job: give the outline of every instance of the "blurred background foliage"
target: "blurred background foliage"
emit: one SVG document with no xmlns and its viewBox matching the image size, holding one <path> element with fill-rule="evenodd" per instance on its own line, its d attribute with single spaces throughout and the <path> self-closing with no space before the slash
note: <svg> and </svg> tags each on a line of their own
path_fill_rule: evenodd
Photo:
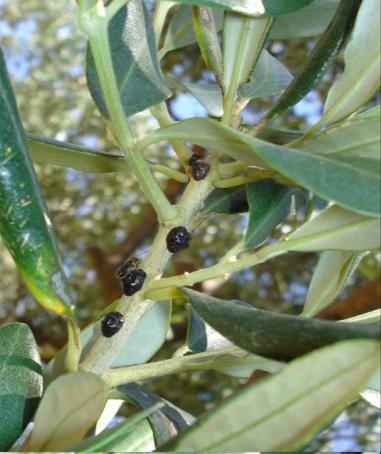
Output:
<svg viewBox="0 0 381 454">
<path fill-rule="evenodd" d="M 0 40 L 11 76 L 23 122 L 26 131 L 104 151 L 114 151 L 113 143 L 108 140 L 105 127 L 86 88 L 83 62 L 86 42 L 76 26 L 74 1 L 68 0 L 49 2 L 38 0 L 0 0 Z M 116 267 L 132 253 L 144 254 L 157 228 L 152 210 L 148 207 L 131 174 L 86 174 L 75 170 L 36 164 L 36 168 L 58 239 L 65 267 L 77 305 L 79 318 L 84 327 L 97 313 L 121 294 L 120 286 L 114 275 Z M 202 290 L 224 298 L 238 298 L 267 309 L 295 313 L 300 312 L 318 255 L 291 253 L 250 270 L 241 271 L 227 281 L 217 279 L 203 284 Z M 66 341 L 65 327 L 59 318 L 44 311 L 28 293 L 0 239 L 0 324 L 23 320 L 33 329 L 44 360 L 48 361 Z M 168 377 L 150 385 L 154 391 L 195 415 L 208 409 L 243 385 L 243 381 L 212 372 L 197 372 Z M 195 230 L 191 248 L 176 256 L 168 269 L 168 275 L 211 265 L 231 247 L 247 222 L 246 215 L 223 216 L 212 216 Z M 363 401 L 357 401 L 326 431 L 322 432 L 308 450 L 340 451 L 379 450 L 379 419 L 375 410 Z M 376 308 L 379 300 L 379 258 L 368 254 L 336 305 L 322 313 L 324 318 L 341 319 Z M 316 89 L 276 123 L 282 128 L 297 129 L 313 123 L 319 118 L 325 93 L 342 69 L 343 63 L 339 57 Z M 204 66 L 195 44 L 167 54 L 163 62 L 163 70 L 185 81 L 209 80 L 211 76 Z M 271 41 L 267 48 L 294 73 L 314 44 L 314 39 Z M 166 344 L 156 358 L 166 358 L 185 341 L 187 313 L 182 304 L 174 304 L 172 327 Z M 169 99 L 169 107 L 175 119 L 206 115 L 202 106 L 190 95 L 182 94 Z M 133 117 L 133 127 L 139 136 L 143 136 L 158 125 L 146 111 Z M 244 123 L 254 123 L 273 101 L 268 98 L 249 105 L 244 112 Z M 170 148 L 163 146 L 150 153 L 149 158 L 176 168 L 178 164 Z M 181 185 L 156 175 L 172 199 L 181 191 Z M 295 214 L 274 233 L 274 237 L 287 232 L 304 217 Z M 250 380 L 262 378 L 257 372 Z"/>
</svg>

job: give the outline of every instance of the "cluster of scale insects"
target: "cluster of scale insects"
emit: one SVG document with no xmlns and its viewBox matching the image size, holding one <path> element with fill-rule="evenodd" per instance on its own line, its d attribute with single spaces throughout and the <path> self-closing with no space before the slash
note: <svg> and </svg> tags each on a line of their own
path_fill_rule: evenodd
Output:
<svg viewBox="0 0 381 454">
<path fill-rule="evenodd" d="M 124 294 L 128 296 L 132 296 L 142 288 L 147 275 L 145 271 L 139 268 L 139 260 L 135 257 L 131 257 L 120 266 L 116 272 L 116 276 L 121 282 Z M 176 253 L 189 247 L 189 243 L 192 237 L 186 227 L 182 226 L 178 226 L 171 229 L 168 233 L 166 239 L 166 245 L 169 252 Z M 109 313 L 101 320 L 101 330 L 104 337 L 110 337 L 117 333 L 124 325 L 124 317 L 120 312 L 114 311 Z M 198 181 L 202 180 L 208 175 L 210 168 L 209 164 L 203 160 L 201 154 L 194 152 L 188 162 L 191 172 L 193 178 Z"/>
</svg>

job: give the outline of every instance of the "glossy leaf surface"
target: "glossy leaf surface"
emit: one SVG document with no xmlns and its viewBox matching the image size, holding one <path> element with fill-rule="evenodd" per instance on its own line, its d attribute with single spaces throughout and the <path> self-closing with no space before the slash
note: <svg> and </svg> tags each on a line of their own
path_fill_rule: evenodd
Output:
<svg viewBox="0 0 381 454">
<path fill-rule="evenodd" d="M 345 69 L 343 74 L 339 81 L 331 87 L 325 104 L 323 117 L 316 127 L 320 127 L 340 120 L 357 110 L 371 98 L 380 85 L 381 60 L 380 27 L 380 11 L 381 3 L 378 1 L 368 0 L 364 0 L 361 5 L 351 37 L 344 54 Z"/>
<path fill-rule="evenodd" d="M 312 317 L 331 304 L 344 288 L 349 278 L 357 266 L 362 257 L 362 253 L 356 253 L 348 251 L 325 251 L 321 256 L 314 272 L 309 289 L 304 307 L 302 313 L 303 316 Z"/>
<path fill-rule="evenodd" d="M 29 451 L 59 451 L 64 450 L 72 445 L 81 441 L 88 431 L 96 422 L 104 406 L 106 398 L 106 388 L 104 382 L 96 375 L 89 372 L 74 372 L 60 377 L 49 385 L 35 415 L 34 426 L 28 447 Z"/>
<path fill-rule="evenodd" d="M 24 132 L 2 54 L 0 49 L 0 211 L 0 232 L 5 244 L 13 258 L 31 293 L 42 306 L 59 314 L 71 315 L 73 313 L 72 300 L 62 268 L 52 228 L 45 203 L 30 158 Z"/>
<path fill-rule="evenodd" d="M 168 445 L 164 449 L 178 452 L 199 451 L 205 452 L 254 451 L 269 452 L 282 451 L 293 451 L 302 447 L 349 402 L 364 385 L 377 366 L 379 351 L 379 342 L 359 340 L 341 342 L 314 352 L 294 361 L 279 373 L 259 383 L 248 386 L 225 401 L 203 417 L 189 430 Z"/>
<path fill-rule="evenodd" d="M 241 1 L 243 0 L 173 0 L 179 3 L 186 4 L 210 6 L 211 7 L 218 8 L 237 13 L 248 15 L 255 17 L 270 16 L 276 16 L 297 10 L 307 5 L 313 1 L 311 0 L 263 0 L 259 2 L 256 0 Z"/>
<path fill-rule="evenodd" d="M 268 238 L 271 233 L 290 213 L 293 196 L 300 192 L 296 188 L 283 186 L 270 179 L 267 179 L 252 183 L 246 186 L 247 199 L 249 204 L 249 221 L 244 240 L 245 249 L 251 249 L 257 246 Z"/>
<path fill-rule="evenodd" d="M 260 97 L 274 96 L 278 95 L 288 86 L 292 79 L 292 76 L 285 66 L 281 63 L 266 50 L 264 49 L 261 53 L 248 83 L 245 83 L 240 86 L 240 94 L 242 97 L 252 99 Z"/>
<path fill-rule="evenodd" d="M 41 364 L 37 346 L 31 330 L 25 323 L 12 323 L 0 327 L 0 439 L 0 451 L 7 451 L 19 437 L 32 417 L 42 395 L 43 385 L 42 381 Z"/>
<path fill-rule="evenodd" d="M 111 20 L 108 26 L 108 34 L 110 50 L 113 63 L 113 72 L 125 115 L 128 117 L 166 99 L 171 94 L 162 78 L 157 57 L 155 39 L 150 20 L 143 0 L 130 0 L 125 7 L 121 8 Z M 108 114 L 105 104 L 92 53 L 90 48 L 88 48 L 86 63 L 86 73 L 90 92 L 103 116 L 107 118 Z"/>
<path fill-rule="evenodd" d="M 189 289 L 183 289 L 190 298 L 190 302 L 193 308 L 198 314 L 202 318 L 217 331 L 236 345 L 250 352 L 278 360 L 289 360 L 321 347 L 338 341 L 352 339 L 378 339 L 379 331 L 377 327 L 371 325 L 342 323 L 310 319 L 240 306 L 230 301 L 223 300 L 199 293 Z"/>
</svg>

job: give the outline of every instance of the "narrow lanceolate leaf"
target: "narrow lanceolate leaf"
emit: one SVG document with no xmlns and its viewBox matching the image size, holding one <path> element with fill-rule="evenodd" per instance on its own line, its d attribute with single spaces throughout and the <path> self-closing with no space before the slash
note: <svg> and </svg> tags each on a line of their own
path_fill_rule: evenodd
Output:
<svg viewBox="0 0 381 454">
<path fill-rule="evenodd" d="M 185 411 L 177 407 L 170 402 L 164 399 L 138 384 L 129 384 L 118 387 L 118 391 L 126 398 L 134 403 L 143 410 L 147 410 L 151 408 L 158 407 L 148 415 L 148 419 L 153 431 L 156 446 L 160 446 L 188 428 L 195 422 L 195 418 Z"/>
<path fill-rule="evenodd" d="M 253 0 L 246 1 L 238 0 L 173 0 L 178 3 L 196 5 L 203 5 L 226 10 L 231 12 L 238 13 L 255 17 L 272 16 L 276 16 L 288 13 L 299 9 L 311 3 L 314 0 L 263 0 L 259 1 Z"/>
<path fill-rule="evenodd" d="M 201 53 L 208 68 L 215 72 L 217 80 L 222 81 L 223 73 L 222 53 L 220 48 L 217 25 L 211 9 L 206 7 L 192 7 L 194 28 Z"/>
<path fill-rule="evenodd" d="M 357 148 L 357 152 L 348 159 L 345 155 L 345 150 L 340 151 L 340 145 L 337 153 L 313 153 L 300 149 L 276 145 L 236 131 L 213 120 L 197 118 L 183 121 L 158 130 L 138 143 L 139 147 L 144 148 L 152 143 L 167 139 L 194 143 L 226 154 L 234 159 L 262 167 L 271 167 L 281 174 L 325 199 L 334 201 L 338 204 L 356 212 L 373 216 L 380 216 L 380 189 L 381 179 L 379 171 L 379 158 L 371 160 L 361 157 L 361 147 Z M 363 145 L 367 146 L 367 138 L 363 137 Z M 193 134 L 196 129 L 198 134 Z"/>
<path fill-rule="evenodd" d="M 380 116 L 381 110 L 379 105 L 377 107 L 364 112 L 317 135 L 300 143 L 295 145 L 296 148 L 301 148 L 307 151 L 318 154 L 332 157 L 342 161 L 353 162 L 354 165 L 358 164 L 367 163 L 370 168 L 373 167 L 377 173 L 380 173 L 380 142 L 381 120 Z M 378 186 L 381 186 L 381 180 L 377 180 Z M 373 189 L 377 192 L 377 187 L 373 185 Z M 372 184 L 370 180 L 367 184 Z"/>
<path fill-rule="evenodd" d="M 0 444 L 0 451 L 7 451 L 20 436 L 32 417 L 42 394 L 43 383 L 41 371 L 41 363 L 37 346 L 32 333 L 28 326 L 22 323 L 11 323 L 0 328 Z"/>
<path fill-rule="evenodd" d="M 261 53 L 254 69 L 250 77 L 250 81 L 241 85 L 240 88 L 240 93 L 241 97 L 251 99 L 261 97 L 274 96 L 278 95 L 288 86 L 292 79 L 292 76 L 285 66 L 281 63 L 266 50 L 264 49 Z"/>
<path fill-rule="evenodd" d="M 5 244 L 12 256 L 29 289 L 38 302 L 46 308 L 60 314 L 72 315 L 73 311 L 72 302 L 67 283 L 61 266 L 54 235 L 47 211 L 30 158 L 25 136 L 2 54 L 0 49 L 0 232 Z"/>
<path fill-rule="evenodd" d="M 238 187 L 219 189 L 215 189 L 207 198 L 201 211 L 201 214 L 206 215 L 211 213 L 224 214 L 232 214 L 245 212 L 249 211 L 245 186 L 238 186 Z"/>
<path fill-rule="evenodd" d="M 293 196 L 300 192 L 297 188 L 283 186 L 270 179 L 266 179 L 261 181 L 252 183 L 246 186 L 247 198 L 249 205 L 249 221 L 244 240 L 245 249 L 251 249 L 257 246 L 268 238 L 277 225 L 281 223 L 290 213 Z"/>
<path fill-rule="evenodd" d="M 189 296 L 191 305 L 198 315 L 217 331 L 236 345 L 250 352 L 278 360 L 289 360 L 321 347 L 338 341 L 352 339 L 379 339 L 379 330 L 377 326 L 352 323 L 353 324 L 310 319 L 251 308 L 238 305 L 234 302 L 219 299 L 188 289 L 182 289 Z"/>
<path fill-rule="evenodd" d="M 340 80 L 330 89 L 324 109 L 323 117 L 319 123 L 313 127 L 315 130 L 319 127 L 336 122 L 346 117 L 357 110 L 371 98 L 380 85 L 381 58 L 380 29 L 380 1 L 364 0 L 361 4 L 356 20 L 352 35 L 344 54 L 345 67 L 344 72 Z"/>
<path fill-rule="evenodd" d="M 111 20 L 108 26 L 108 33 L 109 45 L 114 68 L 108 68 L 111 77 L 115 77 L 118 90 L 125 114 L 128 117 L 166 99 L 171 94 L 163 81 L 158 62 L 156 50 L 155 38 L 148 13 L 142 0 L 130 0 L 125 7 L 121 8 Z M 86 70 L 89 89 L 103 116 L 108 117 L 108 113 L 103 97 L 100 83 L 98 77 L 92 52 L 90 46 L 87 53 Z"/>
<path fill-rule="evenodd" d="M 71 168 L 85 172 L 101 173 L 116 172 L 128 172 L 129 170 L 124 156 L 120 154 L 114 154 L 91 150 L 72 144 L 32 134 L 27 134 L 27 141 L 33 161 L 41 163 Z"/>
<path fill-rule="evenodd" d="M 360 315 L 349 318 L 343 320 L 343 322 L 347 322 L 352 323 L 352 322 L 365 323 L 376 323 L 380 324 L 381 322 L 381 309 L 377 309 Z"/>
<path fill-rule="evenodd" d="M 275 39 L 284 39 L 308 37 L 317 36 L 324 32 L 334 15 L 340 0 L 316 0 L 305 7 L 293 12 L 277 17 L 270 32 L 270 38 Z"/>
<path fill-rule="evenodd" d="M 298 73 L 272 109 L 266 114 L 265 118 L 272 119 L 277 117 L 301 100 L 305 96 L 315 87 L 324 75 L 333 59 L 337 53 L 342 42 L 345 36 L 347 25 L 356 0 L 342 0 L 333 19 L 326 30 L 322 35 L 317 44 L 307 57 L 303 65 Z"/>
<path fill-rule="evenodd" d="M 57 451 L 64 450 L 72 445 L 81 441 L 88 431 L 95 423 L 104 407 L 106 396 L 106 388 L 104 382 L 96 375 L 89 372 L 75 372 L 60 377 L 49 385 L 35 415 L 34 426 L 30 441 L 27 446 L 29 451 Z"/>
<path fill-rule="evenodd" d="M 223 35 L 223 64 L 224 68 L 223 79 L 223 84 L 227 98 L 230 91 L 236 92 L 240 84 L 247 82 L 254 67 L 258 59 L 272 22 L 272 18 L 253 18 L 235 14 L 226 14 L 224 22 Z"/>
<path fill-rule="evenodd" d="M 68 449 L 73 452 L 150 452 L 155 449 L 152 431 L 147 420 L 148 416 L 161 406 L 157 405 L 128 418 L 125 421 L 110 429 L 103 432 L 99 435 L 87 438 L 82 442 Z"/>
<path fill-rule="evenodd" d="M 332 205 L 310 220 L 301 226 L 288 236 L 284 242 L 285 245 L 289 244 L 289 250 L 300 251 L 336 250 L 347 251 L 359 251 L 376 250 L 380 247 L 381 235 L 380 229 L 381 227 L 379 219 L 371 217 L 363 216 L 336 206 Z"/>
<path fill-rule="evenodd" d="M 302 315 L 308 317 L 312 317 L 331 304 L 341 292 L 347 283 L 349 278 L 356 268 L 364 254 L 347 251 L 324 251 L 320 258 L 313 275 L 303 310 Z"/>
<path fill-rule="evenodd" d="M 198 353 L 226 348 L 233 346 L 232 342 L 218 332 L 202 319 L 192 307 L 189 307 L 189 318 L 187 336 L 186 346 L 188 350 L 194 353 Z M 238 364 L 234 367 L 223 367 L 216 370 L 227 375 L 243 378 L 249 378 L 255 370 L 262 370 L 274 373 L 278 371 L 283 367 L 284 363 L 259 356 L 260 355 L 248 355 L 252 359 L 248 362 L 248 357 L 244 358 L 244 363 L 241 365 Z M 250 305 L 241 301 L 233 301 L 233 303 L 242 305 L 250 308 Z"/>
<path fill-rule="evenodd" d="M 377 366 L 379 351 L 379 342 L 358 340 L 341 342 L 314 352 L 293 362 L 278 374 L 257 384 L 253 384 L 245 388 L 202 417 L 191 429 L 161 449 L 179 452 L 191 452 L 258 451 L 262 452 L 293 451 L 300 448 L 313 438 L 314 434 L 339 413 L 364 385 Z"/>
<path fill-rule="evenodd" d="M 261 130 L 257 132 L 253 132 L 249 131 L 247 134 L 252 135 L 260 139 L 276 144 L 280 145 L 284 145 L 288 143 L 301 137 L 302 135 L 301 131 L 280 129 L 275 128 L 266 126 L 266 127 L 261 128 Z"/>
</svg>

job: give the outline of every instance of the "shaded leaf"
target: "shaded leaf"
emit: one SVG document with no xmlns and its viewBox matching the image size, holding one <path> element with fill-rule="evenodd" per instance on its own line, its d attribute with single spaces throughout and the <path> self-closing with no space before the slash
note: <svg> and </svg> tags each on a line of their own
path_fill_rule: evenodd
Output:
<svg viewBox="0 0 381 454">
<path fill-rule="evenodd" d="M 147 362 L 158 350 L 164 342 L 168 331 L 171 308 L 171 303 L 166 300 L 161 302 L 150 302 L 147 306 L 144 313 L 135 326 L 128 339 L 118 355 L 112 363 L 112 367 L 120 367 Z M 83 345 L 82 358 L 83 359 L 93 344 L 101 335 L 100 324 L 100 319 L 94 324 L 92 324 L 81 331 L 81 344 Z M 65 370 L 64 359 L 65 359 L 66 347 L 48 364 L 44 371 L 45 380 L 49 382 L 66 371 Z"/>
<path fill-rule="evenodd" d="M 307 37 L 315 36 L 323 33 L 326 28 L 333 17 L 339 3 L 339 0 L 315 0 L 310 4 L 296 11 L 277 17 L 270 32 L 270 38 L 275 39 L 283 39 Z"/>
<path fill-rule="evenodd" d="M 289 250 L 300 251 L 336 250 L 351 251 L 364 251 L 378 249 L 380 245 L 380 223 L 378 219 L 364 216 L 346 210 L 336 206 L 330 206 L 313 218 L 298 228 L 287 237 L 286 242 L 290 242 L 289 246 Z"/>
<path fill-rule="evenodd" d="M 46 308 L 56 313 L 69 315 L 73 315 L 73 305 L 67 282 L 63 272 L 54 234 L 45 204 L 29 154 L 26 139 L 17 108 L 16 102 L 8 76 L 2 53 L 0 48 L 0 210 L 0 233 L 8 250 L 13 258 L 30 291 L 39 303 Z"/>
<path fill-rule="evenodd" d="M 263 452 L 290 451 L 301 448 L 351 400 L 366 382 L 377 366 L 379 351 L 379 343 L 372 341 L 358 340 L 341 342 L 314 352 L 294 361 L 279 373 L 257 384 L 249 385 L 205 415 L 190 430 L 160 449 L 181 452 L 259 451 Z"/>
<path fill-rule="evenodd" d="M 332 20 L 314 48 L 306 58 L 302 66 L 293 80 L 269 112 L 264 117 L 270 119 L 276 118 L 291 107 L 296 104 L 314 88 L 322 78 L 336 55 L 345 37 L 352 10 L 357 1 L 354 0 L 342 0 Z"/>
<path fill-rule="evenodd" d="M 91 150 L 75 145 L 69 143 L 31 134 L 27 134 L 27 140 L 31 155 L 33 160 L 40 163 L 67 167 L 86 172 L 102 173 L 113 172 L 127 172 L 130 170 L 126 162 L 125 157 L 121 154 L 114 154 Z"/>
<path fill-rule="evenodd" d="M 293 196 L 301 192 L 297 189 L 292 187 L 283 186 L 270 179 L 267 179 L 252 183 L 246 186 L 246 190 L 249 207 L 249 221 L 244 240 L 244 245 L 246 249 L 251 249 L 257 246 L 268 238 L 271 233 L 290 213 L 292 204 Z"/>
<path fill-rule="evenodd" d="M 151 408 L 155 405 L 162 404 L 159 408 L 147 415 L 155 437 L 156 447 L 168 441 L 172 438 L 185 430 L 195 422 L 195 418 L 185 411 L 177 407 L 170 402 L 164 399 L 138 384 L 130 384 L 118 387 L 119 391 L 143 410 Z"/>
<path fill-rule="evenodd" d="M 361 4 L 356 20 L 352 35 L 344 53 L 345 68 L 341 79 L 330 88 L 325 105 L 323 117 L 314 128 L 315 129 L 324 125 L 339 121 L 357 110 L 371 98 L 380 84 L 381 59 L 380 30 L 380 1 L 364 0 Z"/>
<path fill-rule="evenodd" d="M 152 452 L 155 448 L 155 444 L 153 438 L 153 434 L 147 419 L 150 415 L 160 407 L 160 405 L 156 405 L 148 409 L 128 418 L 123 422 L 112 428 L 96 436 L 90 437 L 86 439 L 81 443 L 71 447 L 69 451 L 78 452 Z"/>
<path fill-rule="evenodd" d="M 313 1 L 311 0 L 263 0 L 259 2 L 255 0 L 253 1 L 231 0 L 174 0 L 175 2 L 185 4 L 210 6 L 211 7 L 218 8 L 237 13 L 248 15 L 255 17 L 270 16 L 276 16 L 294 11 L 307 5 Z"/>
<path fill-rule="evenodd" d="M 68 374 L 60 377 L 49 385 L 35 415 L 34 426 L 28 447 L 29 451 L 54 451 L 63 450 L 80 441 L 95 423 L 104 407 L 106 396 L 106 387 L 103 381 L 95 374 L 80 371 Z"/>
<path fill-rule="evenodd" d="M 196 34 L 199 47 L 204 60 L 208 69 L 214 71 L 217 80 L 221 82 L 223 78 L 223 66 L 222 55 L 218 33 L 218 27 L 214 17 L 212 9 L 205 7 L 193 7 L 192 11 L 193 15 L 194 30 Z"/>
<path fill-rule="evenodd" d="M 248 204 L 245 186 L 237 186 L 239 187 L 227 188 L 219 188 L 212 191 L 205 201 L 204 206 L 201 211 L 201 214 L 206 215 L 211 213 L 224 214 L 232 214 L 246 212 L 248 211 Z"/>
<path fill-rule="evenodd" d="M 247 132 L 248 135 L 252 135 L 260 139 L 276 144 L 280 145 L 284 145 L 288 143 L 301 137 L 302 133 L 300 132 L 302 131 L 292 130 L 279 129 L 271 127 L 262 127 L 259 132 L 252 133 L 252 131 Z"/>
<path fill-rule="evenodd" d="M 240 88 L 240 94 L 242 97 L 252 99 L 260 97 L 274 96 L 278 95 L 288 86 L 292 79 L 292 76 L 285 66 L 281 62 L 271 55 L 265 48 L 261 53 L 253 71 L 250 77 L 250 81 L 241 85 Z"/>
<path fill-rule="evenodd" d="M 311 319 L 244 307 L 231 302 L 212 297 L 189 289 L 182 289 L 190 298 L 190 302 L 194 310 L 209 324 L 217 331 L 236 345 L 250 352 L 279 360 L 289 360 L 307 353 L 313 350 L 338 341 L 352 339 L 378 339 L 379 333 L 378 328 L 372 325 L 342 323 Z"/>
<path fill-rule="evenodd" d="M 346 285 L 350 276 L 357 267 L 363 255 L 362 253 L 356 253 L 348 251 L 325 251 L 321 256 L 314 272 L 308 292 L 302 315 L 306 317 L 312 317 L 330 305 L 341 292 Z"/>
<path fill-rule="evenodd" d="M 32 417 L 42 394 L 43 385 L 42 381 L 41 364 L 37 346 L 30 328 L 22 323 L 12 323 L 0 327 L 0 439 L 0 451 L 7 451 L 19 437 Z"/>
<path fill-rule="evenodd" d="M 170 22 L 165 37 L 163 47 L 160 51 L 159 55 L 162 57 L 168 52 L 185 46 L 193 43 L 197 41 L 197 39 L 194 31 L 192 13 L 192 7 L 185 5 L 179 5 Z M 218 31 L 222 28 L 223 18 L 223 11 L 213 10 L 213 13 Z"/>
<path fill-rule="evenodd" d="M 130 0 L 125 7 L 119 9 L 108 25 L 108 33 L 110 50 L 113 63 L 113 72 L 125 114 L 128 117 L 166 99 L 171 94 L 162 78 L 157 57 L 155 38 L 150 19 L 143 0 Z M 90 92 L 103 116 L 108 118 L 108 112 L 104 101 L 100 84 L 95 66 L 94 58 L 90 47 L 88 47 L 86 61 L 86 74 Z"/>
</svg>

